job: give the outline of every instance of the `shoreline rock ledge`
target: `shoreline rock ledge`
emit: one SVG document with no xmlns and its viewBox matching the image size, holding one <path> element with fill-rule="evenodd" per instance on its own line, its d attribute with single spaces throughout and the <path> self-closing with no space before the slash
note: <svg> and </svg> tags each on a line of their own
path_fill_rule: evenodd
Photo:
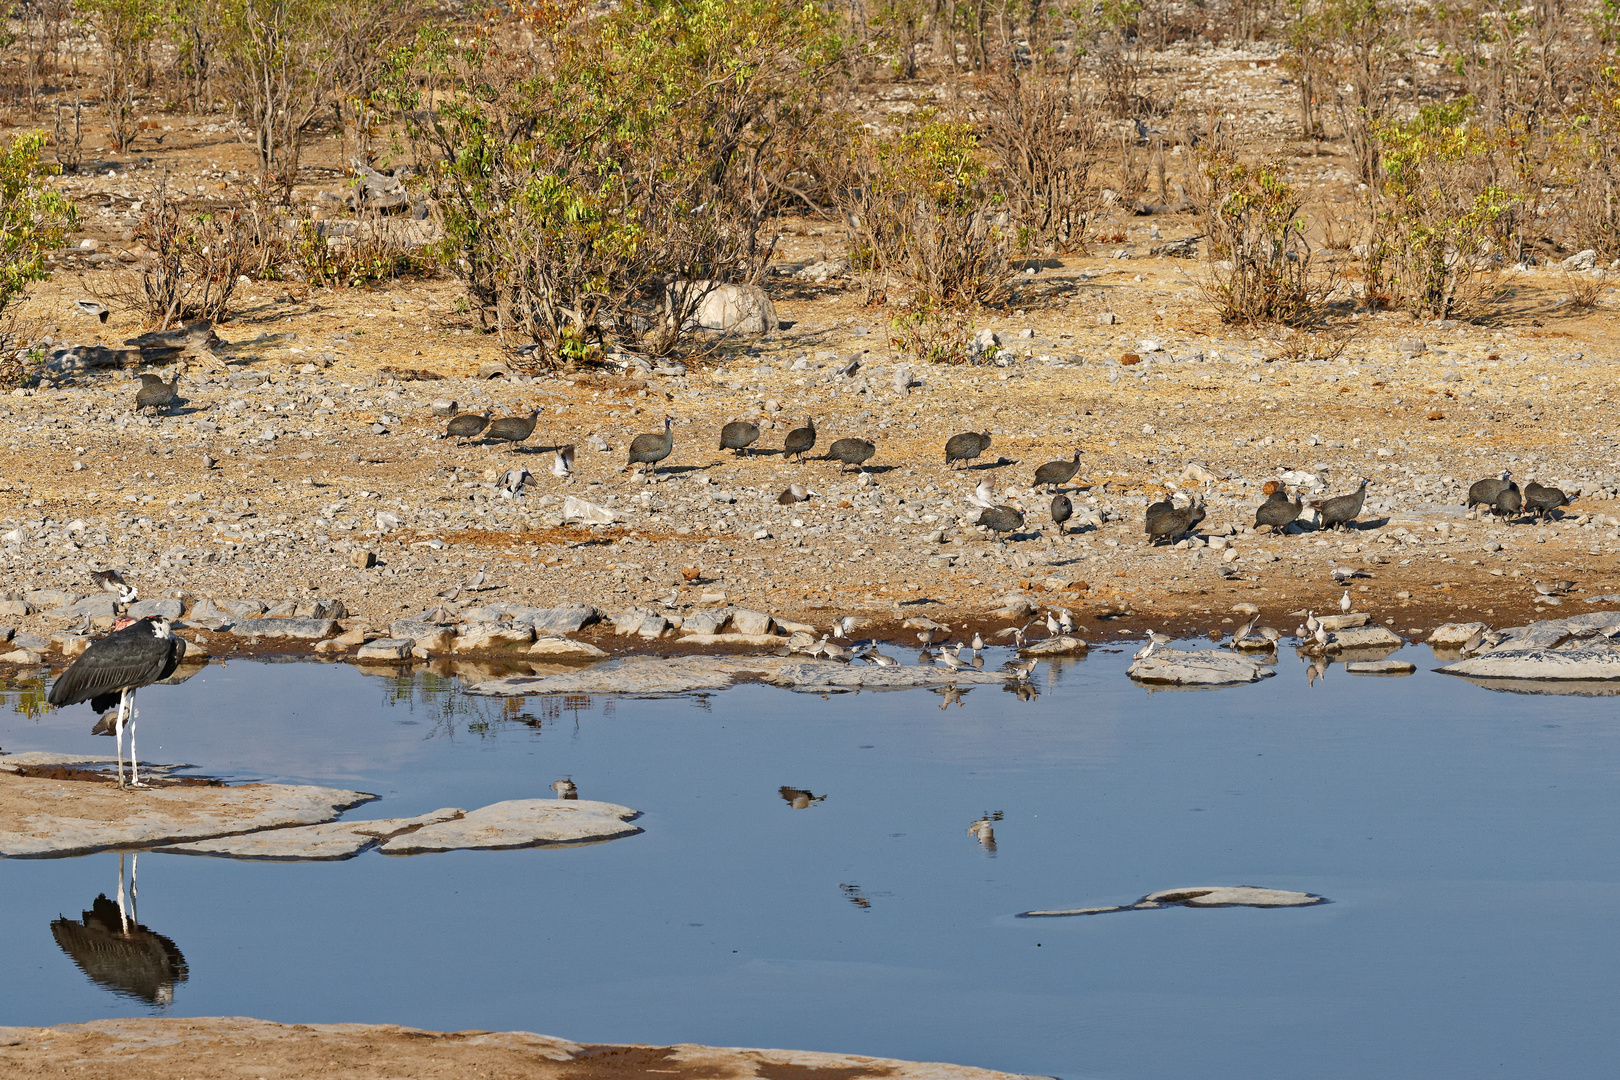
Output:
<svg viewBox="0 0 1620 1080">
<path fill-rule="evenodd" d="M 1011 680 L 1011 673 L 963 668 L 953 672 L 942 666 L 870 666 L 784 656 L 699 656 L 629 657 L 575 671 L 543 676 L 515 676 L 487 681 L 465 688 L 464 693 L 486 696 L 519 696 L 549 694 L 610 694 L 631 697 L 658 697 L 725 689 L 738 682 L 754 681 L 805 692 L 845 692 L 863 690 L 898 690 L 952 685 L 997 684 Z"/>
</svg>

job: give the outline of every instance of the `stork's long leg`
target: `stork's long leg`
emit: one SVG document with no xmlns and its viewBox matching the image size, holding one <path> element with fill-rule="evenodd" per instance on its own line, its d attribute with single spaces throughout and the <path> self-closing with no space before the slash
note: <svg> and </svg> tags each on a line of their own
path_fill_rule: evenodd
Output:
<svg viewBox="0 0 1620 1080">
<path fill-rule="evenodd" d="M 130 920 L 138 924 L 138 853 L 131 853 L 130 896 Z"/>
<path fill-rule="evenodd" d="M 125 690 L 120 692 L 118 711 L 115 717 L 114 727 L 115 737 L 115 752 L 117 759 L 117 770 L 118 784 L 120 788 L 124 788 L 123 761 L 122 749 L 123 743 L 123 725 L 129 692 Z"/>
<path fill-rule="evenodd" d="M 131 787 L 137 787 L 144 786 L 139 779 L 139 770 L 135 747 L 135 727 L 138 714 L 134 706 L 136 689 L 130 689 L 128 693 L 130 704 L 129 726 L 130 730 L 130 754 L 132 778 Z"/>
</svg>

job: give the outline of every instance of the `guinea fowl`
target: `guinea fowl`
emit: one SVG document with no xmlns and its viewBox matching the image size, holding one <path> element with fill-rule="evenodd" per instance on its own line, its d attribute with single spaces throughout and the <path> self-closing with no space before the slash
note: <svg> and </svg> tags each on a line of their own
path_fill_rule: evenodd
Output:
<svg viewBox="0 0 1620 1080">
<path fill-rule="evenodd" d="M 446 427 L 446 436 L 464 440 L 475 437 L 482 433 L 489 423 L 490 409 L 486 407 L 481 413 L 465 413 L 456 415 L 449 420 Z"/>
<path fill-rule="evenodd" d="M 1321 512 L 1321 529 L 1344 527 L 1353 522 L 1359 515 L 1363 507 L 1365 499 L 1367 480 L 1363 478 L 1356 492 L 1323 500 L 1312 502 L 1312 506 Z"/>
<path fill-rule="evenodd" d="M 1255 512 L 1255 527 L 1270 526 L 1274 532 L 1279 532 L 1296 520 L 1303 508 L 1303 499 L 1297 496 L 1292 502 L 1288 498 L 1286 488 L 1278 487 L 1270 492 L 1268 497 Z"/>
<path fill-rule="evenodd" d="M 1049 490 L 1069 482 L 1078 470 L 1082 451 L 1076 450 L 1071 460 L 1057 460 L 1045 463 L 1036 470 L 1034 481 L 1035 485 L 1045 484 Z"/>
<path fill-rule="evenodd" d="M 995 535 L 998 543 L 1005 543 L 1002 534 L 1015 532 L 1024 525 L 1025 515 L 1021 510 L 1005 505 L 999 505 L 981 511 L 977 522 L 979 526 L 990 529 Z"/>
<path fill-rule="evenodd" d="M 875 445 L 872 441 L 859 438 L 844 438 L 834 442 L 829 449 L 827 458 L 841 461 L 840 472 L 845 472 L 850 465 L 858 467 L 875 455 Z"/>
<path fill-rule="evenodd" d="M 1555 487 L 1543 486 L 1534 480 L 1526 484 L 1523 492 L 1525 509 L 1544 521 L 1550 519 L 1554 510 L 1566 505 L 1571 501 L 1565 492 Z"/>
<path fill-rule="evenodd" d="M 783 452 L 784 459 L 790 455 L 797 455 L 801 462 L 804 454 L 814 447 L 817 436 L 813 418 L 806 418 L 804 427 L 791 430 L 784 439 Z"/>
<path fill-rule="evenodd" d="M 489 438 L 507 442 L 510 450 L 515 450 L 517 444 L 528 438 L 534 431 L 539 413 L 539 409 L 532 409 L 527 417 L 504 417 L 491 421 L 486 429 L 485 433 Z"/>
<path fill-rule="evenodd" d="M 1492 504 L 1492 511 L 1500 518 L 1509 518 L 1516 517 L 1523 511 L 1524 503 L 1522 494 L 1517 484 L 1511 482 L 1498 493 Z"/>
<path fill-rule="evenodd" d="M 1185 507 L 1176 508 L 1171 500 L 1164 500 L 1148 506 L 1145 521 L 1145 530 L 1150 539 L 1150 544 L 1156 544 L 1165 539 L 1173 540 L 1191 530 L 1205 518 L 1205 505 L 1200 501 L 1194 501 Z"/>
<path fill-rule="evenodd" d="M 1058 494 L 1051 499 L 1050 511 L 1053 522 L 1058 528 L 1060 535 L 1065 532 L 1065 524 L 1073 515 L 1073 508 L 1072 503 L 1068 496 L 1063 494 Z"/>
<path fill-rule="evenodd" d="M 650 467 L 668 457 L 673 450 L 672 417 L 665 415 L 663 433 L 648 433 L 638 435 L 631 441 L 626 468 L 639 464 L 643 466 L 642 472 L 645 475 Z"/>
<path fill-rule="evenodd" d="M 1498 495 L 1510 485 L 1511 472 L 1503 471 L 1499 477 L 1486 478 L 1474 482 L 1469 489 L 1464 505 L 1469 508 L 1479 505 L 1493 507 Z"/>
<path fill-rule="evenodd" d="M 148 408 L 160 409 L 172 405 L 178 398 L 178 387 L 183 370 L 176 370 L 170 382 L 165 382 L 155 376 L 148 380 L 143 379 L 143 383 L 136 395 L 136 410 Z"/>
<path fill-rule="evenodd" d="M 719 450 L 731 450 L 735 453 L 747 450 L 758 438 L 760 433 L 758 425 L 747 421 L 733 421 L 724 425 L 720 434 Z"/>
<path fill-rule="evenodd" d="M 978 457 L 992 442 L 988 431 L 983 432 L 967 432 L 954 435 L 947 440 L 944 450 L 945 461 L 948 467 L 959 461 L 965 462 Z"/>
</svg>

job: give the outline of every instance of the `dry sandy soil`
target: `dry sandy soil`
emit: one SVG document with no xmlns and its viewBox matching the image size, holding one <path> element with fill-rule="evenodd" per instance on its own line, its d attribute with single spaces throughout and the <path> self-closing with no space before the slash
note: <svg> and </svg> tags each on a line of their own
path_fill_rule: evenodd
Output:
<svg viewBox="0 0 1620 1080">
<path fill-rule="evenodd" d="M 291 599 L 340 597 L 359 623 L 381 630 L 482 568 L 491 587 L 457 602 L 593 603 L 610 613 L 639 603 L 676 616 L 720 599 L 820 624 L 850 612 L 880 631 L 915 613 L 975 627 L 1009 590 L 1072 612 L 1092 637 L 1157 628 L 1215 630 L 1245 601 L 1286 631 L 1299 611 L 1338 603 L 1331 566 L 1355 566 L 1354 602 L 1404 633 L 1466 616 L 1501 624 L 1528 617 L 1535 578 L 1576 580 L 1573 598 L 1619 592 L 1611 315 L 1570 309 L 1556 265 L 1511 274 L 1511 298 L 1491 324 L 1416 324 L 1403 314 L 1345 316 L 1346 349 L 1331 359 L 1307 358 L 1319 347 L 1221 326 L 1200 294 L 1201 263 L 1150 255 L 1158 243 L 1198 231 L 1191 215 L 1134 216 L 1118 208 L 1100 218 L 1092 252 L 1059 258 L 1023 280 L 1012 306 L 979 317 L 1010 353 L 1005 366 L 912 368 L 922 385 L 895 391 L 887 309 L 861 307 L 850 281 L 802 282 L 796 268 L 840 252 L 838 231 L 817 220 L 789 222 L 769 288 L 786 329 L 762 339 L 732 342 L 684 374 L 477 381 L 478 367 L 503 356 L 492 340 L 471 334 L 448 279 L 339 291 L 257 282 L 219 336 L 231 345 L 215 363 L 190 367 L 182 407 L 158 418 L 133 415 L 134 375 L 102 372 L 0 399 L 0 449 L 9 449 L 2 528 L 23 530 L 0 554 L 14 587 L 87 590 L 89 568 L 122 566 L 148 597 Z M 156 116 L 166 141 L 62 182 L 85 209 L 85 233 L 114 250 L 128 246 L 128 206 L 165 166 L 202 199 L 250 162 L 219 118 Z M 1245 138 L 1275 129 L 1291 98 L 1265 48 L 1166 59 L 1185 97 L 1230 112 Z M 1353 533 L 1272 537 L 1248 533 L 1262 483 L 1288 469 L 1321 473 L 1329 495 L 1371 478 L 1362 527 Z M 72 313 L 72 299 L 109 293 L 118 262 L 63 269 L 20 308 L 22 318 L 59 344 L 119 343 L 141 329 L 134 311 L 115 309 L 105 326 Z M 1465 521 L 1459 505 L 1470 481 L 1506 469 L 1581 493 L 1556 524 Z M 1173 488 L 1209 493 L 1205 535 L 1228 535 L 1234 552 L 1143 547 L 1143 506 Z M 541 406 L 540 428 L 519 452 L 446 440 L 428 405 L 438 397 L 501 414 Z M 1313 217 L 1327 227 L 1353 190 L 1340 146 L 1281 140 L 1284 169 L 1313 192 Z M 866 481 L 827 462 L 786 463 L 771 449 L 808 414 L 817 418 L 818 448 L 857 433 L 878 443 Z M 1029 488 L 1035 465 L 1085 450 L 1072 495 L 1095 522 L 1063 536 L 1047 521 L 1048 494 Z M 982 477 L 1029 512 L 1029 527 L 1004 546 L 976 528 L 966 496 Z M 676 418 L 674 452 L 650 485 L 621 472 L 628 440 L 668 416 Z M 945 438 L 970 428 L 989 429 L 994 445 L 967 474 L 943 466 Z M 719 426 L 738 416 L 768 421 L 753 458 L 715 451 Z M 610 506 L 621 523 L 603 530 L 562 524 L 563 495 Z M 547 474 L 553 443 L 579 445 L 578 476 L 567 484 Z M 520 499 L 501 498 L 496 479 L 517 464 L 534 473 Z M 790 482 L 808 483 L 820 496 L 785 509 L 774 498 Z M 394 382 L 384 367 L 425 369 L 443 380 Z M 379 567 L 351 568 L 355 547 L 376 549 Z M 853 380 L 836 373 L 855 354 L 865 363 Z M 304 195 L 342 182 L 317 173 Z M 380 533 L 378 511 L 401 521 Z"/>
<path fill-rule="evenodd" d="M 301 1080 L 316 1076 L 335 1080 L 408 1077 L 418 1080 L 493 1078 L 500 1080 L 619 1080 L 654 1075 L 675 1080 L 866 1080 L 1015 1080 L 1016 1074 L 944 1064 L 923 1064 L 839 1054 L 694 1046 L 584 1045 L 522 1032 L 434 1032 L 388 1025 L 283 1025 L 241 1018 L 111 1020 L 46 1028 L 0 1028 L 0 1071 L 10 1078 L 72 1077 L 87 1080 L 238 1080 Z"/>
</svg>

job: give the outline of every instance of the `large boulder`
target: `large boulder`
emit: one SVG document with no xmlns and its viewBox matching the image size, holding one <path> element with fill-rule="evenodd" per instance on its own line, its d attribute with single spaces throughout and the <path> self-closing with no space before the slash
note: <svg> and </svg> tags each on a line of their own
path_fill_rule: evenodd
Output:
<svg viewBox="0 0 1620 1080">
<path fill-rule="evenodd" d="M 666 300 L 670 310 L 683 315 L 689 328 L 748 334 L 774 333 L 780 326 L 773 304 L 762 288 L 755 286 L 728 285 L 704 280 L 692 281 L 677 281 L 671 285 Z"/>
<path fill-rule="evenodd" d="M 1347 628 L 1332 633 L 1327 646 L 1329 652 L 1393 649 L 1403 645 L 1404 641 L 1401 637 L 1385 627 L 1373 625 Z"/>
<path fill-rule="evenodd" d="M 576 633 L 585 626 L 597 621 L 602 617 L 599 609 L 589 605 L 567 605 L 548 609 L 530 609 L 524 614 L 513 613 L 513 622 L 525 622 L 532 626 L 537 634 L 550 634 L 555 635 Z"/>
<path fill-rule="evenodd" d="M 273 639 L 318 640 L 335 636 L 339 631 L 337 621 L 330 619 L 298 618 L 249 618 L 236 620 L 232 625 L 231 632 L 236 637 L 255 637 Z"/>
<path fill-rule="evenodd" d="M 1457 647 L 1466 643 L 1475 633 L 1488 629 L 1484 622 L 1468 622 L 1466 623 L 1447 623 L 1436 628 L 1427 640 L 1431 646 L 1450 647 Z"/>
<path fill-rule="evenodd" d="M 1620 651 L 1605 643 L 1566 649 L 1514 648 L 1496 649 L 1440 667 L 1439 672 L 1473 678 L 1574 681 L 1601 681 L 1620 680 Z"/>
<path fill-rule="evenodd" d="M 1149 656 L 1134 660 L 1126 672 L 1129 676 L 1141 682 L 1189 686 L 1218 686 L 1251 683 L 1275 674 L 1272 668 L 1260 661 L 1225 651 L 1199 650 L 1155 649 Z"/>
<path fill-rule="evenodd" d="M 487 651 L 509 648 L 520 645 L 526 646 L 533 642 L 535 636 L 532 626 L 523 624 L 485 622 L 461 626 L 451 646 L 454 652 Z"/>
<path fill-rule="evenodd" d="M 475 810 L 455 819 L 433 823 L 381 843 L 380 850 L 389 855 L 405 855 L 468 849 L 508 849 L 550 844 L 597 842 L 640 833 L 642 829 L 627 823 L 639 815 L 637 811 L 615 804 L 582 800 L 525 799 L 502 802 Z"/>
</svg>

